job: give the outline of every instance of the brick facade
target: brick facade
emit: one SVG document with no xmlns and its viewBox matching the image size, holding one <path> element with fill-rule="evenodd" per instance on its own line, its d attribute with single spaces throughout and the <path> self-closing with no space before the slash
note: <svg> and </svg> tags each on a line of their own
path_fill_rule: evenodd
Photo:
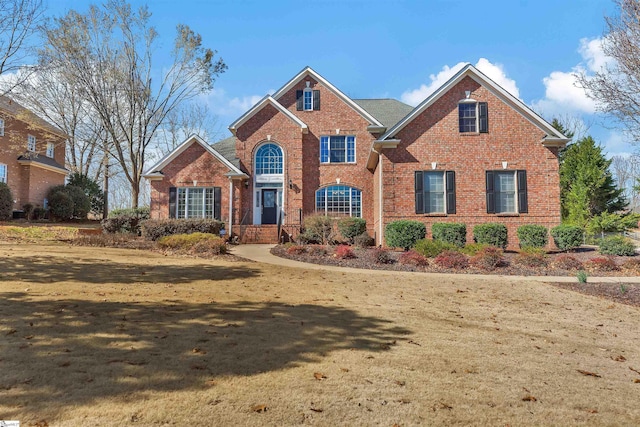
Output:
<svg viewBox="0 0 640 427">
<path fill-rule="evenodd" d="M 538 117 L 494 86 L 481 84 L 482 80 L 463 75 L 438 98 L 422 110 L 418 105 L 408 122 L 392 135 L 373 134 L 378 129 L 367 130 L 373 124 L 345 97 L 310 69 L 287 84 L 271 98 L 259 104 L 231 126 L 235 136 L 235 153 L 241 170 L 249 179 L 234 181 L 233 195 L 234 223 L 252 224 L 258 216 L 253 211 L 260 206 L 258 189 L 254 180 L 254 161 L 256 150 L 265 143 L 277 144 L 283 151 L 284 167 L 281 187 L 284 223 L 297 224 L 300 218 L 315 213 L 316 190 L 339 183 L 362 191 L 362 216 L 367 222 L 368 231 L 382 245 L 381 233 L 389 222 L 400 219 L 412 219 L 424 222 L 429 230 L 434 222 L 457 222 L 467 224 L 468 241 L 472 241 L 472 228 L 478 223 L 499 222 L 508 226 L 510 248 L 518 245 L 516 227 L 525 224 L 540 224 L 550 228 L 560 223 L 560 213 L 558 148 L 565 140 L 561 134 L 553 134 L 548 148 L 542 143 L 554 130 Z M 216 159 L 204 147 L 194 144 L 164 167 L 162 180 L 152 182 L 152 217 L 168 217 L 168 191 L 171 186 L 192 186 L 197 179 L 197 186 L 222 186 L 222 220 L 228 219 L 229 199 L 229 167 Z M 421 170 L 454 171 L 456 175 L 456 214 L 415 214 L 414 173 Z M 527 171 L 528 212 L 505 215 L 487 214 L 485 171 Z M 333 135 L 355 136 L 356 163 L 323 164 L 320 160 L 320 137 Z M 476 102 L 487 102 L 489 127 L 488 133 L 459 133 L 458 103 L 468 96 Z M 320 94 L 320 110 L 300 111 L 296 109 L 296 92 L 308 87 Z M 396 148 L 382 148 L 376 164 L 371 163 L 372 149 L 380 137 L 400 142 Z"/>
<path fill-rule="evenodd" d="M 4 135 L 0 136 L 0 163 L 7 166 L 7 183 L 11 190 L 14 200 L 13 210 L 21 210 L 23 205 L 27 203 L 42 207 L 47 192 L 50 187 L 64 184 L 66 173 L 61 171 L 52 171 L 34 161 L 27 165 L 18 163 L 18 157 L 27 153 L 27 135 L 32 135 L 36 137 L 36 149 L 35 154 L 40 158 L 46 157 L 47 143 L 54 143 L 54 161 L 63 168 L 65 161 L 65 139 L 48 131 L 44 130 L 17 118 L 12 114 L 0 110 L 0 118 L 4 120 Z"/>
</svg>

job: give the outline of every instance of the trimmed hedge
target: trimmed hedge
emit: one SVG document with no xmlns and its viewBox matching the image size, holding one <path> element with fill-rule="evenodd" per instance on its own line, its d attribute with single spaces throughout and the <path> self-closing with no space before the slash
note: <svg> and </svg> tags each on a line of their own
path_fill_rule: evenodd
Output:
<svg viewBox="0 0 640 427">
<path fill-rule="evenodd" d="M 10 187 L 5 183 L 0 183 L 0 220 L 8 220 L 12 218 L 13 206 L 13 196 L 11 192 Z"/>
<path fill-rule="evenodd" d="M 72 199 L 67 192 L 63 191 L 55 191 L 48 195 L 49 210 L 50 214 L 54 219 L 61 220 L 70 220 L 73 216 L 74 208 L 74 204 Z"/>
<path fill-rule="evenodd" d="M 126 215 L 136 217 L 141 220 L 150 219 L 150 207 L 146 206 L 135 208 L 130 208 L 114 209 L 109 212 L 108 218 L 111 218 Z"/>
<path fill-rule="evenodd" d="M 517 233 L 521 248 L 530 247 L 537 248 L 541 248 L 546 246 L 548 242 L 548 229 L 541 225 L 524 225 L 517 228 Z"/>
<path fill-rule="evenodd" d="M 551 229 L 551 235 L 553 238 L 554 242 L 559 249 L 563 251 L 574 249 L 582 245 L 584 241 L 584 229 L 578 226 L 566 225 L 559 225 Z"/>
<path fill-rule="evenodd" d="M 220 221 L 211 219 L 159 219 L 157 220 L 146 220 L 141 223 L 141 231 L 142 235 L 145 239 L 155 241 L 162 237 L 177 234 L 207 233 L 217 235 L 219 235 L 220 230 L 224 227 L 224 223 Z"/>
<path fill-rule="evenodd" d="M 102 221 L 102 228 L 105 233 L 130 233 L 140 235 L 141 231 L 140 225 L 142 221 L 150 219 L 150 211 L 149 207 L 140 207 L 138 208 L 114 209 L 109 213 L 108 218 Z"/>
<path fill-rule="evenodd" d="M 601 239 L 599 246 L 599 252 L 606 255 L 629 256 L 635 256 L 635 247 L 633 243 L 628 239 L 627 239 L 622 236 L 612 236 Z"/>
<path fill-rule="evenodd" d="M 505 249 L 508 241 L 508 233 L 506 225 L 495 223 L 486 223 L 477 225 L 474 227 L 473 232 L 475 242 L 489 245 Z"/>
<path fill-rule="evenodd" d="M 426 238 L 426 227 L 424 223 L 418 221 L 406 220 L 397 220 L 386 225 L 385 232 L 385 239 L 388 246 L 393 247 L 399 247 L 407 250 L 414 246 L 418 240 Z"/>
<path fill-rule="evenodd" d="M 217 235 L 197 232 L 189 234 L 176 234 L 159 238 L 157 243 L 160 248 L 187 252 L 195 254 L 210 254 L 214 255 L 225 254 L 227 250 L 225 241 Z"/>
<path fill-rule="evenodd" d="M 434 223 L 432 226 L 432 233 L 433 239 L 450 243 L 458 247 L 464 247 L 466 243 L 466 236 L 467 232 L 465 223 Z"/>
<path fill-rule="evenodd" d="M 413 249 L 418 253 L 428 258 L 432 258 L 437 256 L 441 253 L 448 250 L 458 250 L 457 246 L 450 243 L 439 240 L 422 239 L 417 241 Z"/>
<path fill-rule="evenodd" d="M 354 243 L 354 238 L 366 232 L 366 222 L 363 218 L 349 217 L 340 219 L 337 223 L 338 230 L 343 238 L 347 239 L 350 243 Z"/>
</svg>

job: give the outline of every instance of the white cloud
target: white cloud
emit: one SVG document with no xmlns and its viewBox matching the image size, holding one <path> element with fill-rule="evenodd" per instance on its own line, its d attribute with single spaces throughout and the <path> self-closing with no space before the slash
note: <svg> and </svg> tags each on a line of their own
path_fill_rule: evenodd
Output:
<svg viewBox="0 0 640 427">
<path fill-rule="evenodd" d="M 578 51 L 585 62 L 586 60 L 587 69 L 592 72 L 600 71 L 606 66 L 614 62 L 613 58 L 609 57 L 604 53 L 603 46 L 608 40 L 605 38 L 600 38 L 590 39 L 584 38 L 580 40 L 580 45 Z"/>
<path fill-rule="evenodd" d="M 463 62 L 460 62 L 451 67 L 445 65 L 437 75 L 432 74 L 429 76 L 430 82 L 427 84 L 422 84 L 419 88 L 404 92 L 401 96 L 401 100 L 407 104 L 415 106 L 427 98 L 430 94 L 441 86 L 467 64 Z M 475 65 L 481 72 L 485 74 L 492 80 L 519 99 L 519 90 L 514 80 L 507 77 L 502 65 L 491 63 L 487 58 L 480 58 Z"/>
</svg>

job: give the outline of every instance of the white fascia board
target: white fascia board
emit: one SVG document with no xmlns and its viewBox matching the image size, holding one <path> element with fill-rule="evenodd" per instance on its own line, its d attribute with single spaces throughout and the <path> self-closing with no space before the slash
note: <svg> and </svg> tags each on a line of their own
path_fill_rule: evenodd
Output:
<svg viewBox="0 0 640 427">
<path fill-rule="evenodd" d="M 50 165 L 45 164 L 29 159 L 22 159 L 17 161 L 21 165 L 26 165 L 35 167 L 43 169 L 60 174 L 67 175 L 70 171 L 64 168 L 61 168 Z"/>
<path fill-rule="evenodd" d="M 189 137 L 173 151 L 169 153 L 155 165 L 148 170 L 143 176 L 146 178 L 151 179 L 158 178 L 156 172 L 160 171 L 189 147 L 194 143 L 198 143 L 207 151 L 227 167 L 231 171 L 238 174 L 244 173 L 231 163 L 213 148 L 209 145 L 200 137 L 194 134 Z"/>
<path fill-rule="evenodd" d="M 393 136 L 407 125 L 415 118 L 427 109 L 454 86 L 459 83 L 462 79 L 468 76 L 489 90 L 495 95 L 516 110 L 528 120 L 551 136 L 552 139 L 558 138 L 563 139 L 567 138 L 554 128 L 546 121 L 521 101 L 512 95 L 481 72 L 471 64 L 468 64 L 457 73 L 422 102 L 408 115 L 390 129 L 379 139 L 383 140 Z"/>
<path fill-rule="evenodd" d="M 309 75 L 317 81 L 321 83 L 330 90 L 364 118 L 372 125 L 383 127 L 385 126 L 336 87 L 310 67 L 308 65 L 282 87 L 272 95 L 273 98 L 278 99 L 290 90 L 305 77 Z"/>
<path fill-rule="evenodd" d="M 229 129 L 234 135 L 238 128 L 248 121 L 252 117 L 263 108 L 267 105 L 270 104 L 280 112 L 284 114 L 301 128 L 303 133 L 308 133 L 308 126 L 292 113 L 278 102 L 275 98 L 270 95 L 266 95 L 248 111 L 230 125 Z"/>
</svg>

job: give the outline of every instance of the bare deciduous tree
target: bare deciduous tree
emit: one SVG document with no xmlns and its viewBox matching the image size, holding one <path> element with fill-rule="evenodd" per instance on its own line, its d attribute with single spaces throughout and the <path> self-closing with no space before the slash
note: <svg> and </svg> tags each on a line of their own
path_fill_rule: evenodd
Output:
<svg viewBox="0 0 640 427">
<path fill-rule="evenodd" d="M 606 65 L 592 76 L 584 73 L 578 76 L 579 84 L 586 89 L 587 95 L 596 101 L 599 110 L 610 115 L 622 124 L 635 142 L 640 141 L 640 99 L 638 95 L 640 91 L 640 3 L 636 0 L 615 0 L 619 10 L 618 16 L 605 17 L 607 32 L 603 40 L 603 52 L 615 61 Z"/>
<path fill-rule="evenodd" d="M 100 118 L 102 125 L 114 143 L 110 153 L 118 162 L 130 185 L 132 206 L 137 207 L 148 148 L 167 115 L 186 101 L 201 93 L 211 89 L 217 76 L 227 69 L 222 59 L 215 59 L 216 52 L 203 47 L 201 37 L 185 25 L 178 25 L 174 46 L 171 52 L 172 63 L 161 72 L 154 66 L 154 54 L 157 50 L 157 33 L 149 22 L 151 14 L 146 6 L 134 11 L 125 0 L 110 0 L 102 6 L 92 6 L 85 15 L 72 10 L 64 17 L 55 19 L 46 30 L 47 44 L 41 55 L 41 62 L 57 65 L 67 80 L 78 88 Z"/>
<path fill-rule="evenodd" d="M 0 75 L 22 71 L 21 76 L 25 75 L 24 70 L 29 57 L 34 53 L 34 34 L 43 16 L 43 10 L 42 0 L 0 0 Z M 4 79 L 0 88 L 0 94 L 5 94 L 11 91 L 21 81 L 15 78 L 8 80 Z"/>
<path fill-rule="evenodd" d="M 184 104 L 170 112 L 166 117 L 161 130 L 157 135 L 158 143 L 158 150 L 160 155 L 164 155 L 172 151 L 189 136 L 195 134 L 209 142 L 213 142 L 219 137 L 220 133 L 218 119 L 210 110 L 205 103 L 191 102 L 187 104 Z"/>
<path fill-rule="evenodd" d="M 624 195 L 630 203 L 630 208 L 634 208 L 640 206 L 638 190 L 635 186 L 639 181 L 640 177 L 640 157 L 636 155 L 634 156 L 625 156 L 617 155 L 612 157 L 612 161 L 611 165 L 612 171 L 616 179 L 618 186 L 624 190 Z"/>
</svg>

